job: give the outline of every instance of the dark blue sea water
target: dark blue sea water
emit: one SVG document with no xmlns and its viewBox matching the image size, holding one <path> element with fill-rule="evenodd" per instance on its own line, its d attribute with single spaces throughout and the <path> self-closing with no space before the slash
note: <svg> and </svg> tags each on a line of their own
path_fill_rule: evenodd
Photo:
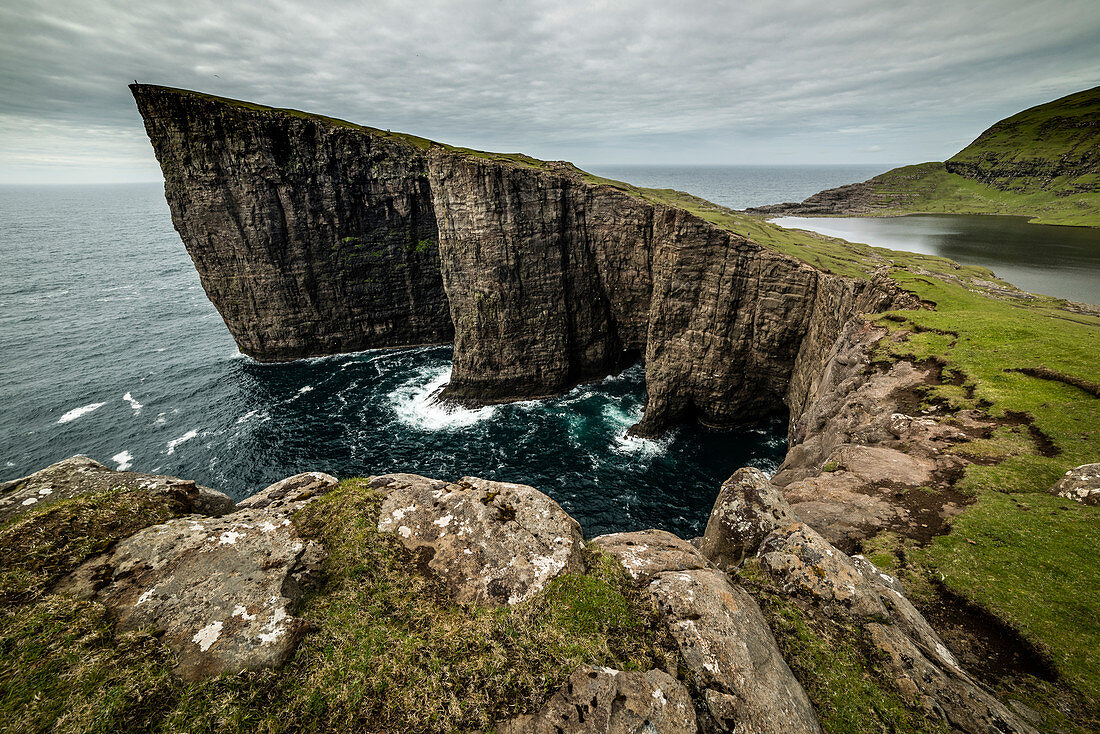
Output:
<svg viewBox="0 0 1100 734">
<path fill-rule="evenodd" d="M 624 438 L 626 429 L 640 417 L 645 392 L 640 367 L 556 399 L 446 414 L 426 399 L 448 376 L 449 347 L 360 353 L 279 365 L 261 365 L 240 355 L 224 324 L 208 300 L 170 218 L 160 184 L 0 188 L 0 480 L 22 476 L 75 453 L 83 453 L 115 467 L 183 476 L 242 498 L 280 478 L 304 470 L 324 470 L 342 477 L 404 470 L 452 480 L 467 474 L 531 484 L 555 497 L 591 533 L 659 526 L 689 537 L 701 532 L 720 482 L 743 464 L 774 470 L 785 451 L 783 423 L 726 434 L 689 426 L 658 442 Z"/>
</svg>

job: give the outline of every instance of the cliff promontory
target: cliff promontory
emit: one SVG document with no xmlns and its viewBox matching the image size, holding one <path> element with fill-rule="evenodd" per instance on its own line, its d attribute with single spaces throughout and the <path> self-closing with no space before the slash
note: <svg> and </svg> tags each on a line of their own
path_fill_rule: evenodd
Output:
<svg viewBox="0 0 1100 734">
<path fill-rule="evenodd" d="M 643 189 L 596 179 L 568 164 L 476 152 L 302 113 L 148 85 L 131 87 L 163 170 L 174 222 L 210 295 L 243 352 L 261 360 L 280 360 L 368 348 L 454 340 L 454 368 L 443 398 L 472 404 L 544 397 L 619 370 L 644 355 L 648 400 L 638 434 L 653 435 L 687 418 L 720 427 L 758 419 L 799 401 L 787 391 L 805 386 L 796 374 L 821 357 L 848 317 L 903 304 L 906 297 L 888 279 L 846 278 L 788 255 Z"/>
</svg>

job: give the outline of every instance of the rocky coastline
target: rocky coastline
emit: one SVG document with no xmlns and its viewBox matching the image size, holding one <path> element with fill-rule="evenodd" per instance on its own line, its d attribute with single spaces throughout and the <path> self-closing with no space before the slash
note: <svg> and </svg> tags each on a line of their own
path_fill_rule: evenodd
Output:
<svg viewBox="0 0 1100 734">
<path fill-rule="evenodd" d="M 496 608 L 503 615 L 537 602 L 561 582 L 590 575 L 598 565 L 612 563 L 663 646 L 660 658 L 623 671 L 589 659 L 567 673 L 558 685 L 518 706 L 492 701 L 485 710 L 503 715 L 487 723 L 500 732 L 818 732 L 835 722 L 834 702 L 799 660 L 786 661 L 792 642 L 775 613 L 776 598 L 803 622 L 859 636 L 860 664 L 879 695 L 900 703 L 900 715 L 923 721 L 921 731 L 1033 732 L 1037 714 L 1022 703 L 1006 704 L 972 674 L 906 596 L 902 583 L 860 555 L 850 556 L 798 516 L 803 503 L 789 504 L 778 486 L 758 469 L 740 469 L 722 486 L 703 537 L 690 542 L 663 531 L 647 530 L 583 539 L 578 525 L 551 499 L 532 487 L 467 477 L 452 482 L 399 473 L 343 483 L 316 471 L 280 481 L 236 505 L 215 491 L 170 478 L 115 471 L 76 456 L 0 488 L 9 514 L 5 544 L 43 532 L 66 533 L 51 523 L 67 504 L 139 495 L 171 506 L 170 518 L 121 531 L 107 543 L 72 554 L 47 572 L 51 581 L 4 600 L 7 616 L 62 598 L 103 609 L 118 636 L 153 629 L 174 675 L 190 681 L 229 680 L 268 669 L 268 676 L 293 676 L 320 625 L 315 617 L 331 587 L 328 575 L 337 546 L 301 518 L 338 495 L 372 501 L 375 512 L 364 517 L 375 543 L 391 546 L 403 567 L 465 615 Z M 24 571 L 43 572 L 23 561 Z"/>
<path fill-rule="evenodd" d="M 686 420 L 720 428 L 786 412 L 790 450 L 774 477 L 743 467 L 721 486 L 704 535 L 690 540 L 654 528 L 584 539 L 577 522 L 537 488 L 474 477 L 431 478 L 402 473 L 340 480 L 320 471 L 289 477 L 240 502 L 186 480 L 120 471 L 77 456 L 0 487 L 0 685 L 12 729 L 88 730 L 636 732 L 1086 732 L 1100 720 L 1087 694 L 1091 674 L 1060 636 L 1066 628 L 1034 626 L 1005 595 L 960 597 L 958 574 L 987 593 L 1021 553 L 1042 584 L 1012 577 L 1027 610 L 1061 603 L 1041 596 L 1068 587 L 1058 553 L 1078 553 L 1100 491 L 1094 440 L 1078 423 L 1094 415 L 1096 382 L 1086 345 L 1100 326 L 1089 309 L 1020 292 L 983 269 L 788 232 L 683 194 L 603 181 L 564 163 L 474 151 L 313 115 L 150 85 L 132 87 L 161 167 L 173 220 L 207 290 L 243 353 L 268 361 L 412 344 L 454 342 L 454 369 L 440 400 L 480 404 L 550 396 L 644 358 L 647 401 L 634 435 L 655 436 Z M 859 184 L 816 202 L 822 211 L 878 194 Z M 1033 553 L 1032 522 L 1038 515 L 1056 544 Z M 1004 566 L 968 578 L 959 566 L 988 562 Z M 949 532 L 955 567 L 943 574 L 943 540 Z M 1011 361 L 1001 354 L 1007 332 L 1017 339 Z M 990 513 L 1013 502 L 1011 523 Z"/>
</svg>

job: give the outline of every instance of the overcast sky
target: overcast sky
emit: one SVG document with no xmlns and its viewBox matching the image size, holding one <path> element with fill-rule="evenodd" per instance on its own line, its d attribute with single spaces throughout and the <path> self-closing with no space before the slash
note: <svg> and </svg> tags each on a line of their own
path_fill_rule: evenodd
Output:
<svg viewBox="0 0 1100 734">
<path fill-rule="evenodd" d="M 947 158 L 996 120 L 1026 107 L 1100 84 L 1100 3 L 1096 0 L 894 1 L 882 0 L 706 2 L 563 0 L 541 3 L 470 0 L 466 2 L 279 0 L 246 3 L 234 0 L 0 0 L 0 182 L 75 182 L 159 180 L 160 174 L 127 86 L 134 79 L 303 109 L 461 145 L 587 163 L 754 164 L 869 163 L 889 165 Z"/>
</svg>

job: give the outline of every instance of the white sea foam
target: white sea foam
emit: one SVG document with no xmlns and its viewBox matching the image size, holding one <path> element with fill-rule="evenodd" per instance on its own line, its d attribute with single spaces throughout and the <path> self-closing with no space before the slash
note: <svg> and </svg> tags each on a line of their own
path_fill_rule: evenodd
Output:
<svg viewBox="0 0 1100 734">
<path fill-rule="evenodd" d="M 246 422 L 258 413 L 258 410 L 252 410 L 241 416 L 237 419 L 236 423 L 241 424 Z"/>
<path fill-rule="evenodd" d="M 197 437 L 199 431 L 195 430 L 190 430 L 180 437 L 172 440 L 167 443 L 167 452 L 169 456 L 174 453 L 176 447 L 185 442 Z"/>
<path fill-rule="evenodd" d="M 450 380 L 451 370 L 448 366 L 419 369 L 416 377 L 393 391 L 390 401 L 396 415 L 402 423 L 421 430 L 434 431 L 451 430 L 469 426 L 491 417 L 498 409 L 494 406 L 470 409 L 444 404 L 438 401 L 436 394 Z"/>
<path fill-rule="evenodd" d="M 86 414 L 95 411 L 107 403 L 104 402 L 90 404 L 77 408 L 71 410 L 62 415 L 57 422 L 59 424 L 64 424 L 72 421 Z"/>
<path fill-rule="evenodd" d="M 643 438 L 631 436 L 627 433 L 628 429 L 640 421 L 643 416 L 643 409 L 641 405 L 632 410 L 625 409 L 619 405 L 611 404 L 604 407 L 602 413 L 614 433 L 611 449 L 619 454 L 628 454 L 644 460 L 649 460 L 664 453 L 672 441 L 672 433 L 660 439 Z"/>
<path fill-rule="evenodd" d="M 118 471 L 123 471 L 127 470 L 132 466 L 133 456 L 129 451 L 124 450 L 112 457 L 112 460 L 118 463 L 117 468 Z"/>
<path fill-rule="evenodd" d="M 133 398 L 131 393 L 129 391 L 123 395 L 123 399 L 130 404 L 130 406 L 136 415 L 140 413 L 143 407 L 142 404 Z"/>
</svg>

